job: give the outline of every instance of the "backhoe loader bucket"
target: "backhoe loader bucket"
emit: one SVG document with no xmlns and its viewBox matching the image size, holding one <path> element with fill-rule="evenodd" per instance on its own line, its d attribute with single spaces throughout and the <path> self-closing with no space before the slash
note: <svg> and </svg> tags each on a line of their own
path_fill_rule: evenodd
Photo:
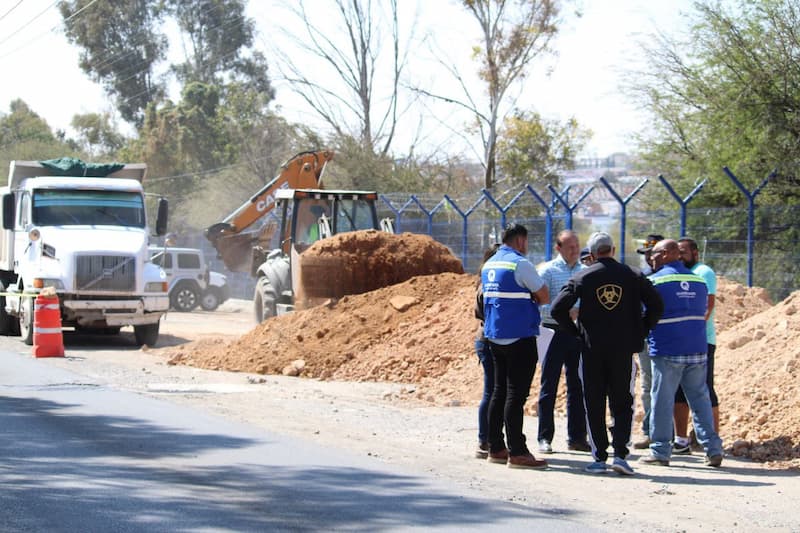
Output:
<svg viewBox="0 0 800 533">
<path fill-rule="evenodd" d="M 227 269 L 234 272 L 244 272 L 252 274 L 253 266 L 254 249 L 258 247 L 269 249 L 272 237 L 277 229 L 277 225 L 271 221 L 258 231 L 246 233 L 225 233 L 223 224 L 214 225 L 205 232 L 207 236 L 217 251 L 218 256 L 222 259 Z"/>
</svg>

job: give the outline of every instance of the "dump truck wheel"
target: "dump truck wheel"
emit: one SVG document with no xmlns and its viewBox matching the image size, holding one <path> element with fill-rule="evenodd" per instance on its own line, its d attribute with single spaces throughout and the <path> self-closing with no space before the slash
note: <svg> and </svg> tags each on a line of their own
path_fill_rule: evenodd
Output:
<svg viewBox="0 0 800 533">
<path fill-rule="evenodd" d="M 254 311 L 256 322 L 260 323 L 267 319 L 276 315 L 276 296 L 274 288 L 269 282 L 268 278 L 261 276 L 258 281 L 255 288 L 254 299 Z"/>
<path fill-rule="evenodd" d="M 141 346 L 145 345 L 153 347 L 157 342 L 159 334 L 160 321 L 153 324 L 134 325 L 134 334 L 136 345 Z"/>
<path fill-rule="evenodd" d="M 21 339 L 25 344 L 30 346 L 33 345 L 34 315 L 34 299 L 31 297 L 24 297 L 22 301 L 19 314 L 19 328 Z"/>
<path fill-rule="evenodd" d="M 7 313 L 5 308 L 6 302 L 6 296 L 0 296 L 0 335 L 4 335 L 6 336 L 15 334 L 15 329 L 13 325 L 15 319 Z M 0 282 L 0 293 L 4 293 L 6 289 L 5 283 Z"/>
</svg>

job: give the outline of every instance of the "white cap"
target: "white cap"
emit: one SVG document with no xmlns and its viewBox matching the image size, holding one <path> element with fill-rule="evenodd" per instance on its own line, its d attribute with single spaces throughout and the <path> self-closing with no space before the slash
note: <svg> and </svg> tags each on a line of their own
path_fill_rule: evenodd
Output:
<svg viewBox="0 0 800 533">
<path fill-rule="evenodd" d="M 589 238 L 587 245 L 592 255 L 596 256 L 600 253 L 609 253 L 614 246 L 612 237 L 607 232 L 594 232 Z"/>
</svg>

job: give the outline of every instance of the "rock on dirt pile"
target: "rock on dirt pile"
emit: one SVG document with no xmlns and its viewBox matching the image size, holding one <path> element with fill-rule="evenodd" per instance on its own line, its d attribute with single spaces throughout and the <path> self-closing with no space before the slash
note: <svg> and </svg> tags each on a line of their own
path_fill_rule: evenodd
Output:
<svg viewBox="0 0 800 533">
<path fill-rule="evenodd" d="M 350 294 L 359 294 L 396 284 L 417 276 L 451 272 L 462 274 L 464 270 L 461 261 L 453 255 L 447 247 L 428 236 L 410 233 L 393 234 L 372 229 L 338 234 L 316 242 L 300 256 L 302 288 L 304 296 L 318 298 L 337 298 Z"/>
</svg>

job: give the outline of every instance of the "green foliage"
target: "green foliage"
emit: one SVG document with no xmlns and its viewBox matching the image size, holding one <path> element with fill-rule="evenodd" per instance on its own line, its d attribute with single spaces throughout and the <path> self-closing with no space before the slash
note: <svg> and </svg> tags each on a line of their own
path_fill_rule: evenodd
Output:
<svg viewBox="0 0 800 533">
<path fill-rule="evenodd" d="M 643 162 L 678 180 L 710 179 L 702 195 L 697 198 L 698 205 L 742 205 L 746 200 L 721 169 L 726 165 L 751 191 L 776 169 L 776 174 L 759 197 L 759 203 L 798 202 L 800 197 L 800 73 L 796 61 L 800 51 L 797 29 L 800 25 L 800 4 L 795 0 L 738 0 L 734 5 L 701 0 L 694 4 L 695 23 L 686 38 L 679 41 L 662 35 L 647 51 L 648 69 L 636 77 L 629 89 L 653 115 L 653 129 L 642 137 Z"/>
<path fill-rule="evenodd" d="M 508 98 L 508 92 L 516 82 L 525 78 L 527 65 L 536 58 L 550 51 L 550 42 L 558 31 L 560 4 L 557 0 L 531 0 L 523 2 L 508 2 L 504 0 L 463 0 L 463 5 L 475 18 L 481 28 L 481 43 L 473 48 L 473 57 L 479 64 L 478 76 L 483 80 L 488 101 L 485 107 L 479 108 L 473 97 L 466 95 L 471 103 L 465 105 L 473 114 L 478 123 L 484 148 L 485 187 L 491 189 L 495 182 L 498 133 L 499 122 L 502 116 L 501 106 Z"/>
<path fill-rule="evenodd" d="M 576 119 L 571 118 L 564 122 L 544 119 L 536 112 L 517 111 L 505 120 L 498 144 L 497 155 L 499 167 L 509 182 L 503 185 L 517 188 L 529 184 L 539 189 L 550 184 L 560 189 L 558 170 L 574 168 L 576 157 L 591 136 L 591 132 L 580 127 Z"/>
<path fill-rule="evenodd" d="M 65 156 L 85 158 L 74 142 L 63 138 L 63 134 L 54 134 L 46 121 L 33 111 L 29 107 L 24 101 L 18 99 L 11 102 L 9 113 L 0 115 L 0 170 L 3 174 L 8 167 L 11 160 L 39 160 L 50 159 Z M 1 175 L 0 182 L 5 182 L 5 176 Z"/>
<path fill-rule="evenodd" d="M 105 157 L 113 159 L 115 155 L 126 143 L 125 137 L 117 131 L 117 126 L 111 118 L 109 113 L 87 113 L 74 115 L 70 125 L 77 131 L 77 140 L 83 151 L 95 157 Z"/>
<path fill-rule="evenodd" d="M 58 5 L 64 21 L 67 39 L 81 49 L 80 68 L 95 80 L 102 83 L 109 95 L 115 98 L 117 107 L 123 119 L 141 126 L 147 104 L 163 97 L 165 93 L 165 80 L 159 80 L 154 70 L 157 63 L 165 58 L 167 47 L 167 38 L 159 29 L 164 16 L 160 0 L 117 0 L 113 2 L 95 2 L 91 0 L 64 0 Z"/>
</svg>

